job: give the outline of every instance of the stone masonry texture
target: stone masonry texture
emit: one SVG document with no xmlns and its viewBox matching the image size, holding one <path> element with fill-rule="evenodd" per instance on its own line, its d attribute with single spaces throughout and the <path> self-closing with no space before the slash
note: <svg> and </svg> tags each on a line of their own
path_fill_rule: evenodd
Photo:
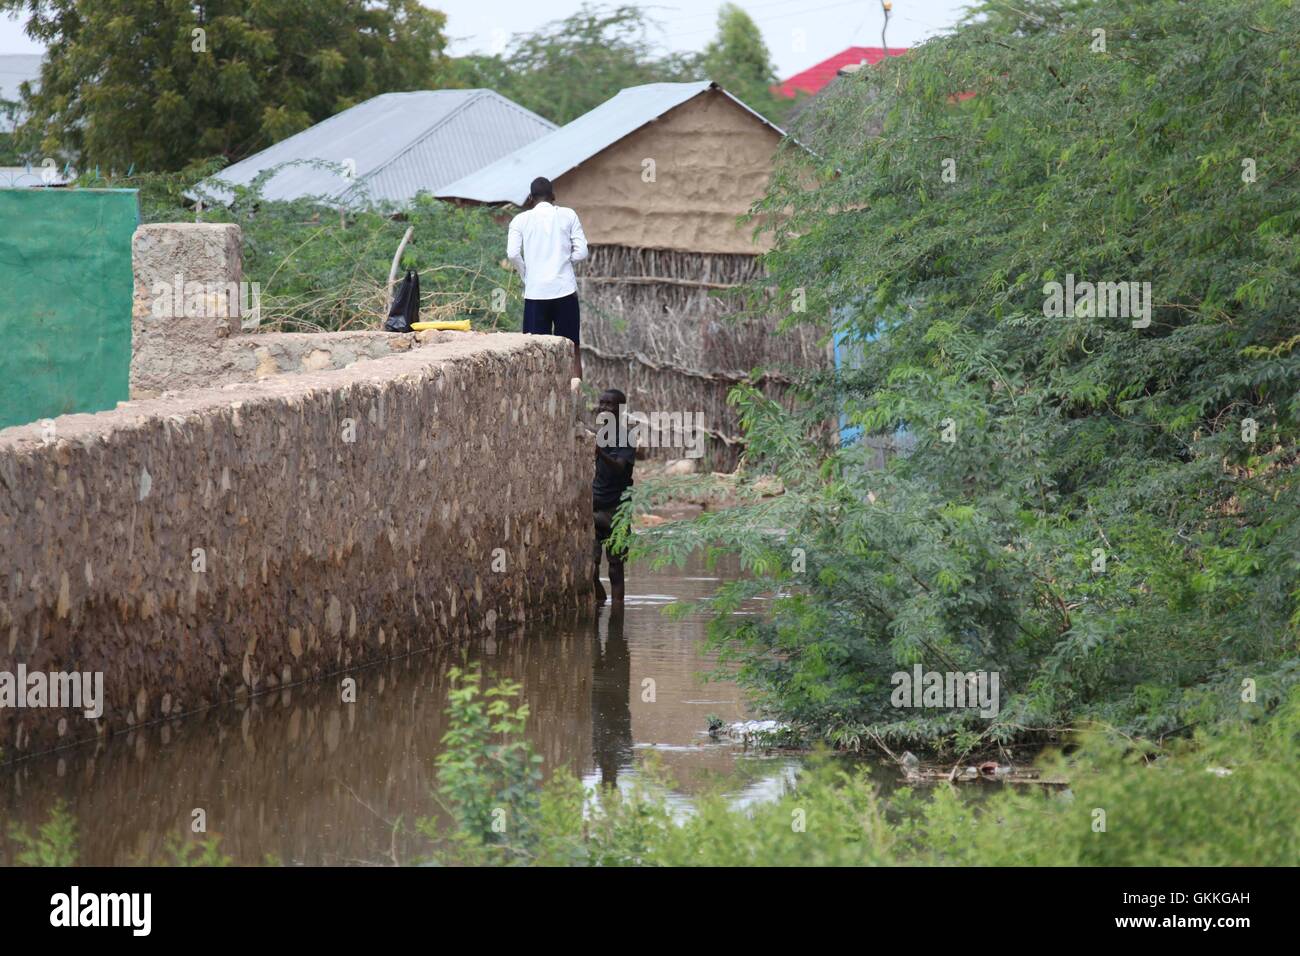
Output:
<svg viewBox="0 0 1300 956">
<path fill-rule="evenodd" d="M 240 332 L 238 302 L 229 302 L 229 295 L 207 295 L 204 290 L 216 290 L 242 279 L 241 229 L 234 224 L 148 224 L 137 229 L 131 243 L 134 280 L 130 385 L 131 397 L 150 397 L 165 387 L 178 388 L 207 383 L 205 370 L 220 363 L 226 340 Z M 184 315 L 187 304 L 203 315 Z M 170 313 L 159 318 L 158 311 Z"/>
<path fill-rule="evenodd" d="M 438 333 L 426 332 L 414 336 L 375 331 L 321 332 L 260 332 L 243 329 L 242 309 L 253 304 L 252 288 L 242 286 L 241 231 L 237 225 L 202 223 L 151 223 L 138 226 L 132 240 L 133 294 L 132 317 L 132 352 L 129 381 L 131 399 L 147 399 L 189 389 L 262 380 L 275 375 L 343 368 L 355 362 L 388 356 L 441 338 Z"/>
<path fill-rule="evenodd" d="M 591 443 L 576 426 L 576 398 L 569 387 L 570 346 L 561 339 L 511 334 L 442 333 L 392 354 L 339 367 L 318 357 L 322 369 L 196 389 L 0 431 L 0 671 L 103 672 L 106 703 L 103 718 L 92 722 L 75 710 L 0 708 L 2 760 L 341 671 L 581 604 L 589 588 Z M 212 259 L 216 278 L 228 277 L 239 242 L 216 229 L 201 241 L 184 232 L 174 238 L 191 260 Z M 207 348 L 233 331 L 226 325 L 193 332 L 193 342 L 145 341 L 144 348 Z"/>
</svg>

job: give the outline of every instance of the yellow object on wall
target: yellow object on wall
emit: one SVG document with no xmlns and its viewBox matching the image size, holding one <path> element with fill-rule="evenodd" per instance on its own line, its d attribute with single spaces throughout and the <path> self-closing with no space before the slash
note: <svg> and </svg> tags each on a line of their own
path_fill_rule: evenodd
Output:
<svg viewBox="0 0 1300 956">
<path fill-rule="evenodd" d="M 414 331 L 437 330 L 470 331 L 471 325 L 470 320 L 466 319 L 465 320 L 447 321 L 437 321 L 419 322 L 411 323 L 411 327 Z"/>
</svg>

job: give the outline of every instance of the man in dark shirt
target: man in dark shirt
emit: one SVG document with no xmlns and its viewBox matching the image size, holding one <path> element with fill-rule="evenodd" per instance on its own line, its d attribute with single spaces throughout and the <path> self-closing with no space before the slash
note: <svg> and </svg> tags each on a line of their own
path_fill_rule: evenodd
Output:
<svg viewBox="0 0 1300 956">
<path fill-rule="evenodd" d="M 624 420 L 625 395 L 619 389 L 607 389 L 600 395 L 597 414 L 598 429 L 595 452 L 595 472 L 592 484 L 594 521 L 596 534 L 593 552 L 593 575 L 597 602 L 603 604 L 607 597 L 600 578 L 602 548 L 608 559 L 613 603 L 620 606 L 624 600 L 624 549 L 612 549 L 608 545 L 614 515 L 626 490 L 632 486 L 636 448 L 622 442 L 626 438 Z"/>
</svg>

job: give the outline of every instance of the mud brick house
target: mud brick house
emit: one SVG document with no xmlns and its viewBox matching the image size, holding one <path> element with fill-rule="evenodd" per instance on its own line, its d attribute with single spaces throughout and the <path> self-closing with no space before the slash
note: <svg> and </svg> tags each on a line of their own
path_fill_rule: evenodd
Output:
<svg viewBox="0 0 1300 956">
<path fill-rule="evenodd" d="M 754 236 L 754 225 L 736 221 L 764 194 L 784 132 L 714 82 L 660 83 L 629 88 L 565 126 L 436 191 L 440 199 L 501 206 L 508 213 L 525 203 L 532 178 L 545 175 L 554 182 L 558 202 L 578 211 L 591 247 L 591 257 L 578 268 L 583 315 L 583 359 L 587 380 L 598 387 L 618 386 L 628 394 L 632 411 L 702 412 L 709 435 L 705 465 L 714 469 L 734 468 L 743 450 L 735 414 L 725 401 L 729 389 L 758 366 L 768 370 L 760 381 L 767 394 L 783 400 L 789 387 L 783 368 L 823 367 L 832 361 L 816 330 L 805 328 L 775 335 L 781 307 L 762 319 L 728 320 L 739 304 L 726 293 L 763 276 L 758 256 L 769 248 L 766 235 Z M 681 451 L 660 450 L 659 457 L 681 457 Z"/>
</svg>

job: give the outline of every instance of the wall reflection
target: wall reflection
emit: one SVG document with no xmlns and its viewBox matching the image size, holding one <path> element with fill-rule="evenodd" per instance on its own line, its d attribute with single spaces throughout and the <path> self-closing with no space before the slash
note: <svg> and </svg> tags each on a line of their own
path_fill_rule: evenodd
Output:
<svg viewBox="0 0 1300 956">
<path fill-rule="evenodd" d="M 716 587 L 718 575 L 695 566 L 675 574 L 638 575 L 629 580 L 628 607 L 539 624 L 352 672 L 357 691 L 354 705 L 341 702 L 342 676 L 144 728 L 104 742 L 0 766 L 0 852 L 7 861 L 16 849 L 7 832 L 11 823 L 38 826 L 60 798 L 78 819 L 80 862 L 96 866 L 167 862 L 166 842 L 189 836 L 193 810 L 205 810 L 209 836 L 220 835 L 222 850 L 240 864 L 385 864 L 409 862 L 428 849 L 412 828 L 416 818 L 433 814 L 434 761 L 446 723 L 447 669 L 464 663 L 522 683 L 530 711 L 528 734 L 548 769 L 566 766 L 589 781 L 625 785 L 646 753 L 655 753 L 686 795 L 728 779 L 740 787 L 778 790 L 790 771 L 791 760 L 743 761 L 735 748 L 704 735 L 708 713 L 733 721 L 746 716 L 734 684 L 701 682 L 699 675 L 714 665 L 701 652 L 702 620 L 668 620 L 661 609 L 674 598 L 695 599 Z M 645 692 L 647 678 L 653 681 L 653 701 Z"/>
</svg>

